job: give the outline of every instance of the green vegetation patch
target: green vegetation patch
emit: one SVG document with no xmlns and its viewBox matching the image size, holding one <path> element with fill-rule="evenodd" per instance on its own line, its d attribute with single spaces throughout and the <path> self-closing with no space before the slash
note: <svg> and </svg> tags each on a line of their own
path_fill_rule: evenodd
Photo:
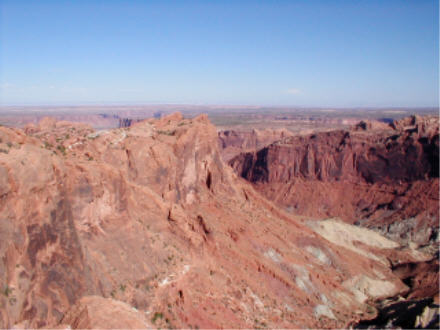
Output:
<svg viewBox="0 0 440 330">
<path fill-rule="evenodd" d="M 154 323 L 158 320 L 156 319 L 163 319 L 163 313 L 159 312 L 155 312 L 151 320 L 153 324 Z"/>
</svg>

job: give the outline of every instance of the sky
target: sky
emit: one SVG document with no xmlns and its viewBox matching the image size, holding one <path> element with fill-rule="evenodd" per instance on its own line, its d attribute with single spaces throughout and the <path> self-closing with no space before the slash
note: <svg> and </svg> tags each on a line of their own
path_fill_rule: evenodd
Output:
<svg viewBox="0 0 440 330">
<path fill-rule="evenodd" d="M 421 0 L 337 0 L 243 1 L 115 1 L 111 0 L 41 1 L 0 0 L 0 105 L 154 104 L 201 104 L 324 107 L 439 107 L 439 1 Z"/>
</svg>

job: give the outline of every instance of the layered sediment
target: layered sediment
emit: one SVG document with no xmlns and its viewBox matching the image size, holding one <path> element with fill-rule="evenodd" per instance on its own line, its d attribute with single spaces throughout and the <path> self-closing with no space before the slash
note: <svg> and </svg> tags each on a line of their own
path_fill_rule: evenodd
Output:
<svg viewBox="0 0 440 330">
<path fill-rule="evenodd" d="M 127 128 L 94 131 L 90 126 L 46 119 L 23 130 L 0 126 L 0 327 L 57 327 L 83 328 L 87 327 L 250 328 L 264 327 L 275 328 L 340 328 L 364 318 L 375 317 L 367 301 L 406 293 L 409 287 L 393 272 L 392 265 L 401 262 L 414 263 L 424 261 L 426 257 L 368 230 L 337 222 L 310 223 L 281 209 L 260 195 L 251 184 L 239 178 L 220 157 L 217 132 L 204 115 L 185 120 L 179 113 L 136 123 Z M 347 236 L 344 243 L 323 238 L 342 226 Z M 277 165 L 277 170 L 256 177 L 281 178 L 287 172 Z M 359 229 L 361 234 L 374 239 L 358 243 Z M 307 167 L 306 174 L 316 173 Z M 337 133 L 335 141 L 344 137 Z"/>
<path fill-rule="evenodd" d="M 422 117 L 415 116 L 394 122 L 390 125 L 383 124 L 379 125 L 363 122 L 351 129 L 284 138 L 268 146 L 252 152 L 244 152 L 229 162 L 237 174 L 254 184 L 255 188 L 268 198 L 292 213 L 319 218 L 338 217 L 350 223 L 354 223 L 373 228 L 398 241 L 425 244 L 437 238 L 439 213 L 439 134 L 438 117 Z"/>
</svg>

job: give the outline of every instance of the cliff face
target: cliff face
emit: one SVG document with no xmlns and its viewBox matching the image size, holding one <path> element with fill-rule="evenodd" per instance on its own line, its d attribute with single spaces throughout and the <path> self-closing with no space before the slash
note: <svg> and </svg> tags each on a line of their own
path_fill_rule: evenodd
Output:
<svg viewBox="0 0 440 330">
<path fill-rule="evenodd" d="M 268 198 L 296 213 L 317 217 L 340 217 L 350 222 L 359 221 L 370 227 L 388 225 L 395 221 L 415 217 L 413 223 L 414 227 L 425 226 L 424 233 L 413 231 L 414 239 L 420 243 L 430 239 L 433 234 L 429 228 L 437 223 L 438 215 L 439 138 L 438 125 L 438 118 L 427 118 L 413 117 L 395 123 L 388 128 L 368 129 L 367 125 L 359 125 L 351 131 L 337 131 L 287 138 L 254 152 L 243 153 L 229 162 L 239 175 L 251 182 Z"/>
<path fill-rule="evenodd" d="M 389 261 L 415 262 L 424 257 L 409 250 L 396 250 L 397 244 L 369 231 L 335 222 L 307 223 L 281 210 L 255 192 L 250 184 L 240 179 L 221 160 L 217 144 L 218 133 L 205 116 L 184 120 L 181 115 L 175 114 L 161 119 L 139 122 L 127 128 L 95 132 L 89 126 L 46 119 L 25 131 L 0 127 L 0 327 L 44 327 L 69 326 L 73 328 L 96 327 L 177 327 L 182 328 L 237 327 L 342 327 L 363 317 L 373 317 L 364 302 L 368 299 L 395 295 L 408 289 L 390 269 Z M 344 241 L 338 241 L 335 229 L 345 231 Z M 361 245 L 354 243 L 359 235 L 367 239 Z"/>
<path fill-rule="evenodd" d="M 251 130 L 223 130 L 218 133 L 219 146 L 222 157 L 227 162 L 244 151 L 250 151 L 259 149 L 274 142 L 289 136 L 293 136 L 293 133 L 285 129 L 268 129 L 262 130 L 255 129 Z"/>
</svg>

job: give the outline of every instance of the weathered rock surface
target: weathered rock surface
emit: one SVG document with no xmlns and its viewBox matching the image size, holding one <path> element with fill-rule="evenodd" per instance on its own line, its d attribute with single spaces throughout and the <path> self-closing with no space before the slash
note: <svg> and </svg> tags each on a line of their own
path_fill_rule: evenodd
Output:
<svg viewBox="0 0 440 330">
<path fill-rule="evenodd" d="M 363 320 L 355 325 L 355 328 L 384 329 L 396 329 L 394 328 L 415 329 L 426 328 L 435 329 L 439 328 L 440 315 L 439 296 L 439 262 L 438 253 L 433 259 L 424 261 L 404 263 L 398 264 L 392 267 L 393 273 L 399 277 L 409 288 L 407 292 L 390 299 L 376 302 L 377 316 L 371 319 Z"/>
<path fill-rule="evenodd" d="M 133 329 L 138 329 L 151 328 L 152 325 L 145 315 L 126 303 L 109 298 L 105 298 L 98 296 L 85 296 L 80 299 L 66 314 L 63 318 L 62 323 L 68 325 L 73 329 L 122 329 L 126 328 Z"/>
<path fill-rule="evenodd" d="M 243 153 L 229 162 L 239 175 L 253 183 L 257 190 L 263 193 L 266 197 L 294 213 L 321 218 L 332 217 L 339 217 L 351 223 L 355 222 L 378 230 L 392 238 L 401 242 L 423 244 L 436 239 L 438 234 L 439 204 L 439 128 L 438 117 L 422 117 L 414 116 L 394 123 L 389 126 L 362 123 L 349 131 L 336 131 L 285 138 L 257 151 Z"/>
<path fill-rule="evenodd" d="M 204 116 L 184 120 L 179 113 L 159 119 L 143 121 L 126 128 L 95 132 L 87 125 L 46 120 L 25 130 L 0 127 L 0 327 L 64 327 L 135 328 L 147 326 L 189 328 L 241 328 L 262 327 L 301 328 L 343 327 L 368 315 L 365 299 L 391 296 L 407 291 L 407 286 L 392 272 L 391 265 L 375 255 L 387 255 L 387 259 L 402 262 L 416 262 L 420 259 L 408 250 L 396 250 L 393 245 L 371 246 L 369 242 L 357 243 L 353 237 L 347 246 L 337 245 L 321 236 L 319 230 L 308 227 L 301 219 L 281 210 L 256 192 L 250 184 L 238 178 L 219 156 L 217 131 Z"/>
<path fill-rule="evenodd" d="M 404 263 L 401 263 L 393 267 L 393 273 L 396 275 L 411 289 L 406 296 L 406 298 L 414 300 L 428 298 L 433 298 L 439 295 L 439 259 L 437 254 L 433 259 L 424 261 Z"/>
<path fill-rule="evenodd" d="M 293 133 L 285 129 L 266 129 L 262 130 L 254 129 L 252 130 L 223 130 L 218 133 L 220 151 L 223 159 L 226 162 L 243 152 L 257 150 L 266 146 L 274 142 L 293 135 Z"/>
<path fill-rule="evenodd" d="M 354 325 L 354 328 L 361 329 L 438 329 L 440 324 L 439 321 L 439 305 L 435 303 L 429 298 L 425 299 L 406 301 L 406 300 L 388 303 L 384 306 L 380 307 L 378 311 L 378 315 L 374 318 L 370 320 L 364 320 Z"/>
</svg>

